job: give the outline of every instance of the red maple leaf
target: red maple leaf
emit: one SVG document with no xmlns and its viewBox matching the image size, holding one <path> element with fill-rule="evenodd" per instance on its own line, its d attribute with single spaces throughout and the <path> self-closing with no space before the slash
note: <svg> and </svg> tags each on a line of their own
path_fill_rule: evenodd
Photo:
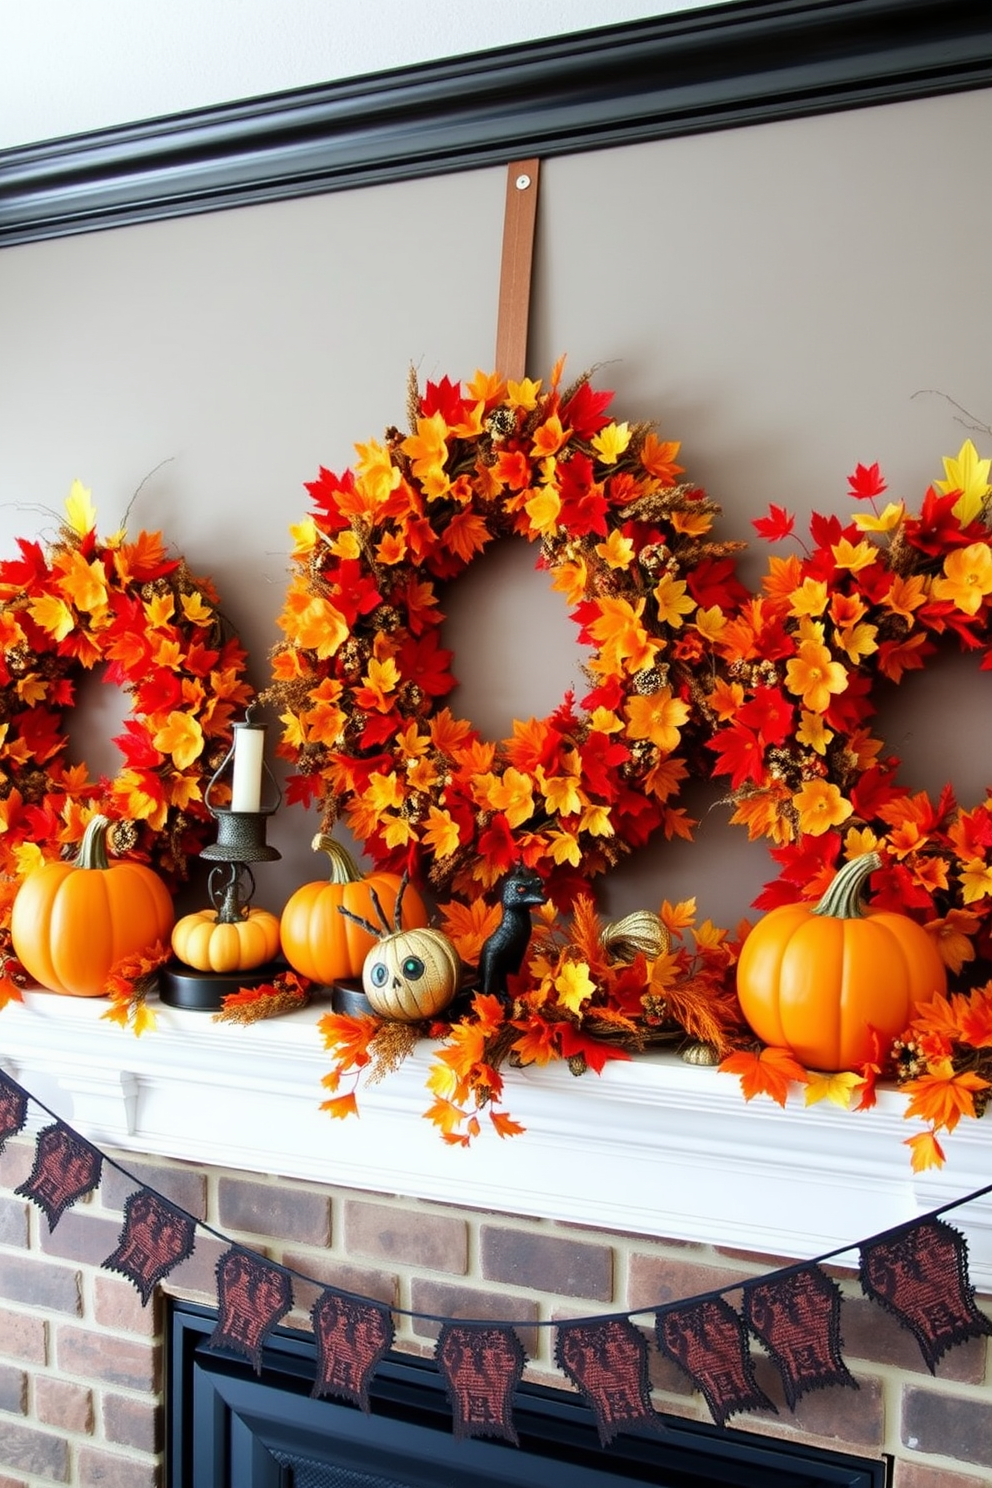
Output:
<svg viewBox="0 0 992 1488">
<path fill-rule="evenodd" d="M 460 384 L 454 383 L 445 374 L 437 384 L 428 381 L 421 402 L 422 414 L 428 418 L 439 411 L 449 428 L 464 421 L 467 409 L 466 401 L 462 398 Z"/>
<path fill-rule="evenodd" d="M 706 741 L 706 746 L 718 754 L 719 762 L 716 767 L 716 774 L 730 774 L 732 788 L 736 790 L 749 781 L 760 783 L 763 777 L 763 748 L 756 733 L 743 725 L 736 724 L 721 731 L 712 739 Z"/>
<path fill-rule="evenodd" d="M 424 692 L 433 697 L 442 696 L 451 691 L 456 682 L 449 669 L 454 652 L 440 646 L 438 633 L 432 630 L 420 637 L 408 639 L 400 649 L 398 661 L 404 679 L 415 682 Z"/>
<path fill-rule="evenodd" d="M 871 499 L 882 494 L 887 488 L 886 483 L 881 475 L 879 466 L 876 461 L 868 468 L 859 462 L 852 476 L 848 476 L 849 494 L 856 499 L 861 500 Z"/>
<path fill-rule="evenodd" d="M 753 697 L 737 711 L 736 720 L 754 730 L 763 745 L 780 745 L 790 736 L 793 727 L 794 709 L 778 688 L 763 686 L 756 689 Z"/>
<path fill-rule="evenodd" d="M 904 527 L 906 537 L 915 547 L 932 556 L 937 556 L 949 549 L 967 544 L 971 539 L 970 529 L 962 529 L 953 509 L 961 495 L 956 490 L 942 496 L 932 485 L 927 491 L 922 503 L 919 517 L 907 516 Z"/>
<path fill-rule="evenodd" d="M 795 516 L 782 507 L 769 503 L 768 516 L 752 520 L 752 525 L 760 537 L 769 542 L 777 542 L 793 534 Z"/>
<path fill-rule="evenodd" d="M 319 775 L 311 774 L 309 775 L 290 775 L 285 783 L 285 799 L 287 804 L 299 804 L 309 808 L 320 796 L 323 786 L 323 781 Z"/>
<path fill-rule="evenodd" d="M 608 1060 L 630 1060 L 630 1053 L 617 1046 L 609 1045 L 591 1038 L 581 1032 L 568 1023 L 560 1023 L 560 1046 L 562 1058 L 569 1059 L 580 1055 L 591 1069 L 600 1074 Z"/>
<path fill-rule="evenodd" d="M 350 494 L 354 492 L 355 480 L 354 473 L 349 468 L 341 478 L 321 465 L 316 481 L 303 483 L 314 504 L 322 513 L 321 526 L 326 530 L 337 530 L 348 526 L 348 518 L 342 514 L 337 498 L 339 494 Z"/>
<path fill-rule="evenodd" d="M 119 748 L 128 767 L 137 770 L 156 770 L 162 763 L 162 754 L 153 747 L 148 731 L 132 718 L 124 722 L 124 732 L 114 737 L 112 742 Z"/>
<path fill-rule="evenodd" d="M 732 558 L 717 559 L 704 557 L 686 572 L 686 581 L 689 592 L 699 606 L 706 609 L 718 606 L 725 611 L 748 600 L 748 591 L 734 573 L 734 562 Z"/>
<path fill-rule="evenodd" d="M 613 397 L 613 390 L 594 390 L 585 379 L 561 410 L 560 415 L 563 426 L 571 427 L 576 437 L 582 439 L 589 439 L 610 421 L 605 412 Z"/>
</svg>

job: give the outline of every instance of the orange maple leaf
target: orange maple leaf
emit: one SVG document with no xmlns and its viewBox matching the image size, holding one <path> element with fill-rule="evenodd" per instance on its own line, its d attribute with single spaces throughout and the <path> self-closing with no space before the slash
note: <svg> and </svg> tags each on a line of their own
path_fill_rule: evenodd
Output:
<svg viewBox="0 0 992 1488">
<path fill-rule="evenodd" d="M 972 991 L 969 997 L 956 999 L 957 1020 L 959 1025 L 962 1039 L 974 1048 L 992 1048 L 992 981 Z"/>
<path fill-rule="evenodd" d="M 364 1016 L 355 1018 L 347 1015 L 330 1013 L 323 1016 L 318 1023 L 318 1028 L 324 1039 L 324 1048 L 335 1051 L 340 1069 L 361 1068 L 370 1061 L 369 1047 L 379 1030 L 379 1022 L 375 1017 Z"/>
<path fill-rule="evenodd" d="M 498 1134 L 502 1138 L 523 1134 L 526 1129 L 523 1125 L 512 1119 L 507 1113 L 495 1111 L 490 1108 L 489 1115 L 490 1119 Z"/>
<path fill-rule="evenodd" d="M 808 1083 L 808 1073 L 786 1049 L 767 1047 L 758 1052 L 738 1051 L 725 1058 L 719 1066 L 719 1071 L 738 1074 L 745 1100 L 749 1101 L 759 1094 L 767 1094 L 781 1106 L 785 1106 L 790 1082 Z"/>
<path fill-rule="evenodd" d="M 333 1097 L 321 1103 L 320 1109 L 327 1112 L 332 1118 L 343 1119 L 352 1115 L 358 1116 L 358 1106 L 354 1092 L 349 1092 L 345 1095 Z"/>
<path fill-rule="evenodd" d="M 933 1131 L 925 1131 L 905 1140 L 904 1144 L 911 1148 L 911 1164 L 914 1172 L 920 1172 L 932 1167 L 943 1167 L 945 1160 L 945 1155 Z"/>
<path fill-rule="evenodd" d="M 481 897 L 473 899 L 468 905 L 453 901 L 439 907 L 443 932 L 450 938 L 463 961 L 469 965 L 476 965 L 484 943 L 499 922 L 501 911 L 500 906 L 487 904 Z"/>
<path fill-rule="evenodd" d="M 904 1113 L 906 1118 L 918 1117 L 930 1123 L 935 1132 L 939 1130 L 953 1131 L 962 1116 L 975 1117 L 974 1093 L 989 1089 L 989 1082 L 969 1070 L 955 1073 L 950 1058 L 938 1062 L 930 1073 L 904 1083 L 902 1087 L 912 1098 Z"/>
<path fill-rule="evenodd" d="M 424 1114 L 424 1118 L 438 1126 L 445 1138 L 449 1138 L 457 1132 L 465 1118 L 465 1112 L 452 1102 L 441 1097 L 437 1097 L 429 1108 Z M 467 1145 L 467 1138 L 462 1138 L 463 1145 Z"/>
</svg>

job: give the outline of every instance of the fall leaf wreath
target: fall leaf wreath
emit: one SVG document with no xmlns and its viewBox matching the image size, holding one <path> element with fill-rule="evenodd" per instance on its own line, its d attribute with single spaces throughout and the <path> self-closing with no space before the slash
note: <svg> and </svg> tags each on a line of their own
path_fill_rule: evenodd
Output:
<svg viewBox="0 0 992 1488">
<path fill-rule="evenodd" d="M 324 831 L 341 817 L 379 869 L 406 870 L 433 890 L 443 928 L 469 966 L 500 916 L 491 890 L 518 863 L 540 875 L 548 898 L 511 1011 L 480 995 L 455 1023 L 437 1028 L 448 1040 L 429 1082 L 437 1097 L 430 1113 L 450 1141 L 474 1136 L 482 1106 L 501 1130 L 499 1065 L 567 1058 L 575 1069 L 597 1066 L 673 1027 L 723 1048 L 739 1022 L 726 973 L 735 955 L 727 937 L 706 924 L 695 931 L 693 905 L 667 906 L 651 955 L 604 933 L 593 910 L 588 883 L 654 834 L 689 837 L 694 826 L 677 799 L 706 729 L 699 678 L 711 666 L 719 618 L 742 598 L 731 545 L 710 536 L 718 509 L 699 488 L 679 480 L 678 444 L 660 439 L 651 425 L 615 421 L 607 412 L 613 393 L 595 390 L 588 375 L 562 388 L 560 363 L 546 385 L 479 374 L 464 387 L 446 380 L 410 390 L 410 434 L 388 429 L 384 442 L 357 445 L 358 463 L 341 476 L 324 469 L 308 488 L 314 509 L 294 531 L 294 571 L 280 620 L 286 639 L 275 649 L 272 700 L 284 725 L 280 751 L 293 764 L 287 798 L 319 805 Z M 588 656 L 589 692 L 579 701 L 570 693 L 548 718 L 517 721 L 510 738 L 494 744 L 442 702 L 455 686 L 450 653 L 441 643 L 443 586 L 458 577 L 491 542 L 514 536 L 532 543 L 554 590 L 563 594 Z M 337 1094 L 339 1074 L 401 1057 L 417 1033 L 375 1020 L 328 1016 L 322 1028 L 338 1058 L 329 1105 L 336 1115 L 354 1108 L 353 1093 Z"/>
<path fill-rule="evenodd" d="M 861 1109 L 873 1103 L 876 1078 L 895 1075 L 911 1099 L 906 1113 L 927 1122 L 927 1130 L 910 1140 L 916 1167 L 943 1161 L 936 1133 L 953 1130 L 961 1116 L 980 1116 L 988 1100 L 992 1068 L 992 797 L 962 807 L 948 784 L 934 800 L 927 791 L 913 791 L 899 779 L 900 762 L 871 730 L 881 689 L 938 660 L 950 644 L 981 655 L 981 669 L 992 669 L 992 528 L 989 524 L 990 465 L 967 439 L 956 457 L 944 458 L 945 477 L 928 488 L 917 512 L 885 497 L 886 485 L 878 465 L 856 467 L 848 492 L 861 505 L 848 520 L 814 513 L 800 552 L 771 557 L 760 590 L 729 618 L 715 639 L 720 678 L 708 696 L 716 775 L 728 779 L 734 822 L 746 826 L 751 839 L 769 839 L 781 873 L 754 902 L 758 910 L 820 897 L 844 861 L 876 850 L 883 864 L 871 877 L 870 905 L 914 916 L 934 935 L 953 990 L 918 1006 L 918 1015 L 893 1048 L 880 1048 L 873 1063 L 836 1079 L 829 1094 L 843 1105 L 856 1093 Z M 794 537 L 794 518 L 778 506 L 753 524 L 761 537 L 777 543 Z M 731 1063 L 760 1089 L 771 1087 L 737 1054 Z M 789 1077 L 810 1081 L 807 1071 Z"/>
<path fill-rule="evenodd" d="M 18 538 L 19 557 L 0 563 L 0 1004 L 18 993 L 24 977 L 9 944 L 10 905 L 24 876 L 43 863 L 66 855 L 81 842 L 87 822 L 98 812 L 109 819 L 112 851 L 151 864 L 172 888 L 186 876 L 188 861 L 207 841 L 214 822 L 203 801 L 205 786 L 230 747 L 232 722 L 250 700 L 243 650 L 219 614 L 217 597 L 208 579 L 194 577 L 181 557 L 169 556 L 160 534 L 141 531 L 131 541 L 124 530 L 100 539 L 89 491 L 75 481 L 56 537 L 48 544 Z M 72 762 L 63 720 L 76 700 L 80 678 L 102 664 L 106 681 L 124 690 L 132 706 L 116 742 L 123 762 L 115 778 L 93 778 L 84 762 Z"/>
<path fill-rule="evenodd" d="M 587 375 L 563 390 L 558 365 L 546 386 L 478 374 L 470 384 L 411 384 L 408 435 L 392 428 L 341 477 L 324 469 L 309 487 L 314 510 L 299 527 L 270 695 L 282 709 L 282 753 L 294 766 L 290 797 L 319 805 L 325 830 L 341 815 L 376 864 L 427 879 L 438 898 L 441 923 L 470 967 L 499 914 L 486 899 L 499 877 L 519 861 L 543 877 L 548 896 L 509 1007 L 478 995 L 456 1019 L 429 1027 L 443 1042 L 427 1080 L 435 1101 L 427 1113 L 450 1143 L 471 1141 L 484 1109 L 504 1136 L 516 1126 L 500 1108 L 501 1067 L 566 1059 L 577 1072 L 676 1032 L 705 1044 L 741 1077 L 746 1098 L 805 1087 L 807 1099 L 870 1108 L 879 1076 L 899 1078 L 927 1131 L 909 1140 L 917 1168 L 944 1161 L 937 1134 L 983 1112 L 992 1073 L 992 801 L 962 810 L 948 787 L 937 802 L 900 784 L 897 761 L 871 733 L 874 688 L 925 666 L 951 637 L 991 659 L 992 533 L 987 521 L 989 468 L 968 440 L 913 514 L 901 502 L 878 507 L 885 486 L 877 466 L 857 468 L 850 494 L 871 505 L 847 521 L 814 514 L 802 554 L 771 558 L 759 595 L 748 594 L 734 574 L 732 545 L 711 538 L 717 508 L 695 486 L 679 483 L 678 445 L 609 417 L 610 393 L 594 390 Z M 930 929 L 958 986 L 924 1006 L 904 1036 L 864 1068 L 832 1077 L 805 1070 L 785 1051 L 758 1048 L 742 1020 L 732 984 L 745 923 L 733 935 L 696 918 L 695 903 L 661 905 L 652 938 L 627 942 L 596 916 L 588 883 L 655 832 L 690 837 L 693 826 L 677 802 L 691 764 L 713 750 L 713 774 L 728 779 L 734 821 L 769 841 L 782 870 L 755 907 L 818 898 L 844 859 L 878 849 L 884 864 L 871 881 L 872 904 L 909 911 Z M 494 539 L 516 535 L 538 545 L 538 564 L 566 599 L 588 658 L 589 695 L 567 699 L 549 718 L 515 723 L 511 738 L 494 745 L 440 702 L 455 684 L 440 636 L 440 592 Z M 330 1014 L 321 1027 L 335 1063 L 326 1081 L 332 1115 L 355 1110 L 354 1087 L 340 1093 L 343 1076 L 381 1075 L 406 1054 L 420 1029 Z M 782 508 L 753 524 L 771 542 L 791 537 L 795 523 Z"/>
</svg>

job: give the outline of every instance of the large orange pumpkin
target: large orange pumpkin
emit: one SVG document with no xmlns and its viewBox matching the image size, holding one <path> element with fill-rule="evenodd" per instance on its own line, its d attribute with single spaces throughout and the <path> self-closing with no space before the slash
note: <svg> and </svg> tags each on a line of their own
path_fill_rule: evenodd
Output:
<svg viewBox="0 0 992 1488">
<path fill-rule="evenodd" d="M 168 943 L 174 919 L 173 900 L 161 879 L 146 865 L 125 860 L 109 866 L 105 842 L 109 821 L 98 814 L 89 821 L 77 856 L 73 862 L 50 862 L 28 875 L 17 892 L 11 912 L 10 932 L 14 952 L 31 978 L 44 988 L 71 996 L 94 997 L 105 993 L 108 974 L 117 962 L 161 941 Z"/>
<path fill-rule="evenodd" d="M 282 912 L 280 934 L 283 955 L 295 971 L 316 982 L 331 986 L 335 981 L 360 977 L 366 955 L 377 942 L 377 937 L 338 911 L 341 906 L 367 921 L 378 922 L 372 891 L 376 894 L 386 916 L 392 917 L 402 880 L 398 874 L 376 872 L 363 876 L 346 848 L 323 832 L 315 837 L 311 847 L 328 855 L 331 865 L 330 879 L 305 884 L 293 893 Z M 401 904 L 403 928 L 427 926 L 429 917 L 421 897 L 408 885 Z"/>
<path fill-rule="evenodd" d="M 882 860 L 871 852 L 846 862 L 816 907 L 804 903 L 780 906 L 758 921 L 744 943 L 736 971 L 740 1005 L 751 1028 L 765 1044 L 789 1049 L 804 1067 L 827 1072 L 850 1070 L 872 1058 L 872 1027 L 881 1035 L 883 1046 L 897 1036 L 911 1020 L 916 1002 L 946 990 L 946 973 L 934 941 L 922 926 L 899 912 L 864 909 L 861 897 L 864 884 Z"/>
</svg>

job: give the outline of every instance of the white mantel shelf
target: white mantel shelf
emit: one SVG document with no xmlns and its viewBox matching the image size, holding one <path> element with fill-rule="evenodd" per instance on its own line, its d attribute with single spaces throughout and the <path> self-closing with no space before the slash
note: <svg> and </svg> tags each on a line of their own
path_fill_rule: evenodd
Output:
<svg viewBox="0 0 992 1488">
<path fill-rule="evenodd" d="M 942 1206 L 992 1182 L 992 1118 L 964 1121 L 945 1143 L 946 1168 L 914 1176 L 904 1139 L 918 1128 L 904 1119 L 905 1096 L 885 1089 L 871 1113 L 846 1112 L 824 1102 L 805 1108 L 799 1091 L 784 1109 L 764 1097 L 745 1103 L 736 1078 L 687 1064 L 671 1053 L 649 1054 L 576 1078 L 562 1065 L 506 1073 L 505 1107 L 528 1129 L 522 1136 L 502 1140 L 488 1124 L 469 1149 L 449 1147 L 423 1115 L 430 1100 L 424 1084 L 433 1046 L 427 1044 L 380 1084 L 359 1088 L 360 1117 L 335 1121 L 319 1109 L 329 1060 L 316 1025 L 326 1005 L 244 1027 L 214 1022 L 209 1013 L 178 1010 L 156 1003 L 157 1028 L 139 1038 L 102 1019 L 107 1003 L 31 991 L 0 1013 L 0 1066 L 47 1108 L 98 1146 L 520 1215 L 543 1217 L 639 1234 L 715 1244 L 796 1260 L 824 1255 Z M 981 1292 L 992 1292 L 992 1195 L 955 1210 L 947 1218 L 968 1236 L 971 1280 Z M 33 1128 L 49 1119 L 33 1106 Z M 839 1263 L 857 1263 L 853 1251 Z"/>
</svg>

